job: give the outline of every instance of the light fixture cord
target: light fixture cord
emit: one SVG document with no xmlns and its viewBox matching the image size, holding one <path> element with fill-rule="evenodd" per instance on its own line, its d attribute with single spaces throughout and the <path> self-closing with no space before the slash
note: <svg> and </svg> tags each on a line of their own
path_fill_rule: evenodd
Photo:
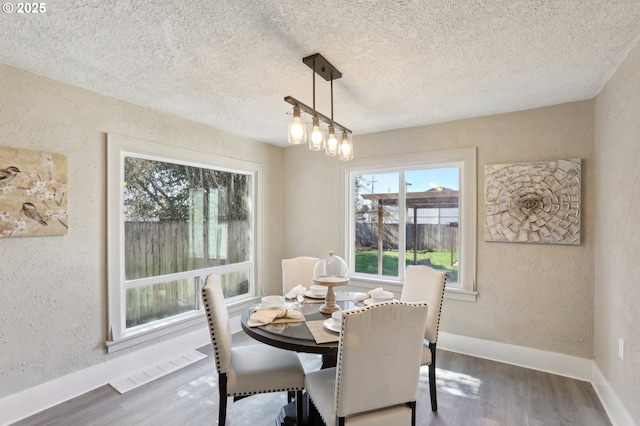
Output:
<svg viewBox="0 0 640 426">
<path fill-rule="evenodd" d="M 314 113 L 316 109 L 315 84 L 315 73 L 316 75 L 315 66 L 315 58 L 313 61 L 313 73 L 312 71 L 313 77 L 313 107 Z"/>
<path fill-rule="evenodd" d="M 332 123 L 331 123 L 333 126 L 333 75 L 331 71 L 330 76 L 330 81 L 331 99 L 331 119 Z"/>
</svg>

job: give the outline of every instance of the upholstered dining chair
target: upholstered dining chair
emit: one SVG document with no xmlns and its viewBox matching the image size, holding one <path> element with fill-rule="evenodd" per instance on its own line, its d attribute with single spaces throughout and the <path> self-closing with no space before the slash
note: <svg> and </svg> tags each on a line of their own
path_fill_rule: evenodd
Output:
<svg viewBox="0 0 640 426">
<path fill-rule="evenodd" d="M 315 257 L 303 256 L 282 260 L 282 269 L 283 291 L 284 295 L 297 285 L 300 284 L 308 288 L 313 284 L 313 270 L 316 263 L 319 259 Z"/>
<path fill-rule="evenodd" d="M 405 280 L 401 295 L 400 300 L 404 302 L 423 302 L 428 304 L 429 308 L 427 315 L 427 324 L 425 329 L 423 355 L 421 365 L 427 365 L 429 374 L 429 382 L 432 411 L 437 411 L 436 375 L 436 349 L 443 297 L 446 281 L 446 274 L 438 271 L 428 266 L 420 265 L 408 265 L 405 274 Z"/>
<path fill-rule="evenodd" d="M 365 425 L 369 426 L 384 425 L 415 425 L 415 402 L 417 397 L 424 328 L 416 327 L 405 327 L 407 323 L 423 323 L 427 313 L 427 304 L 409 304 L 393 301 L 353 310 L 345 311 L 342 317 L 337 366 L 308 373 L 305 379 L 305 387 L 311 402 L 309 410 L 310 424 L 313 424 L 316 414 L 320 414 L 326 425 Z"/>
<path fill-rule="evenodd" d="M 302 392 L 304 385 L 304 369 L 296 353 L 261 344 L 235 347 L 231 348 L 231 336 L 228 312 L 224 299 L 219 276 L 209 275 L 202 290 L 202 295 L 210 331 L 210 336 L 214 353 L 218 376 L 219 394 L 219 425 L 224 426 L 226 421 L 227 397 L 233 397 L 234 401 L 253 394 L 284 391 L 296 393 L 297 418 L 302 419 Z"/>
</svg>

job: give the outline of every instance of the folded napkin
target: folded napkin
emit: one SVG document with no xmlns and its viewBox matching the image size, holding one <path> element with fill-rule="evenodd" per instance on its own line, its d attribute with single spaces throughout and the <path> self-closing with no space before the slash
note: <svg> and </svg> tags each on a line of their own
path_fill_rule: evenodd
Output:
<svg viewBox="0 0 640 426">
<path fill-rule="evenodd" d="M 290 299 L 297 299 L 299 295 L 304 295 L 307 289 L 303 286 L 300 284 L 298 284 L 288 292 L 285 294 L 285 298 Z"/>
<path fill-rule="evenodd" d="M 354 302 L 362 302 L 367 299 L 372 298 L 388 298 L 390 294 L 393 298 L 393 294 L 385 290 L 381 287 L 379 287 L 370 291 L 366 293 L 356 293 L 353 297 Z"/>
<path fill-rule="evenodd" d="M 247 324 L 251 327 L 255 327 L 273 323 L 278 323 L 297 322 L 304 321 L 304 317 L 301 312 L 281 307 L 275 307 L 273 308 L 257 310 L 251 314 Z"/>
</svg>

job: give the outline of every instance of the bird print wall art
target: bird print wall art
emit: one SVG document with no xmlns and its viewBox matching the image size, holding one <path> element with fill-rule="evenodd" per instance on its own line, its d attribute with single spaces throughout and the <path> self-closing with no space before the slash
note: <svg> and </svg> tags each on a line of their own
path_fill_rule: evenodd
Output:
<svg viewBox="0 0 640 426">
<path fill-rule="evenodd" d="M 67 195 L 68 176 L 67 159 L 65 155 L 6 147 L 0 146 L 0 238 L 26 236 L 38 236 L 65 235 L 68 230 Z"/>
</svg>

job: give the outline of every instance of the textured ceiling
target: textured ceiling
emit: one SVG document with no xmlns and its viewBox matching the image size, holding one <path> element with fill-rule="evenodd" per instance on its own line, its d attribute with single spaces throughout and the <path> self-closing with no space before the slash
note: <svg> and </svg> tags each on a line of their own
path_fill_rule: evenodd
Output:
<svg viewBox="0 0 640 426">
<path fill-rule="evenodd" d="M 292 108 L 282 100 L 287 94 L 310 105 L 312 101 L 312 70 L 302 63 L 302 57 L 319 52 L 341 71 L 344 78 L 334 81 L 334 119 L 352 130 L 355 135 L 594 98 L 640 35 L 640 0 L 425 0 L 351 1 L 247 0 L 177 1 L 47 0 L 45 14 L 0 14 L 0 62 L 106 95 L 200 122 L 257 140 L 285 146 L 287 115 Z M 329 82 L 316 78 L 316 106 L 319 111 L 330 116 Z"/>
</svg>

